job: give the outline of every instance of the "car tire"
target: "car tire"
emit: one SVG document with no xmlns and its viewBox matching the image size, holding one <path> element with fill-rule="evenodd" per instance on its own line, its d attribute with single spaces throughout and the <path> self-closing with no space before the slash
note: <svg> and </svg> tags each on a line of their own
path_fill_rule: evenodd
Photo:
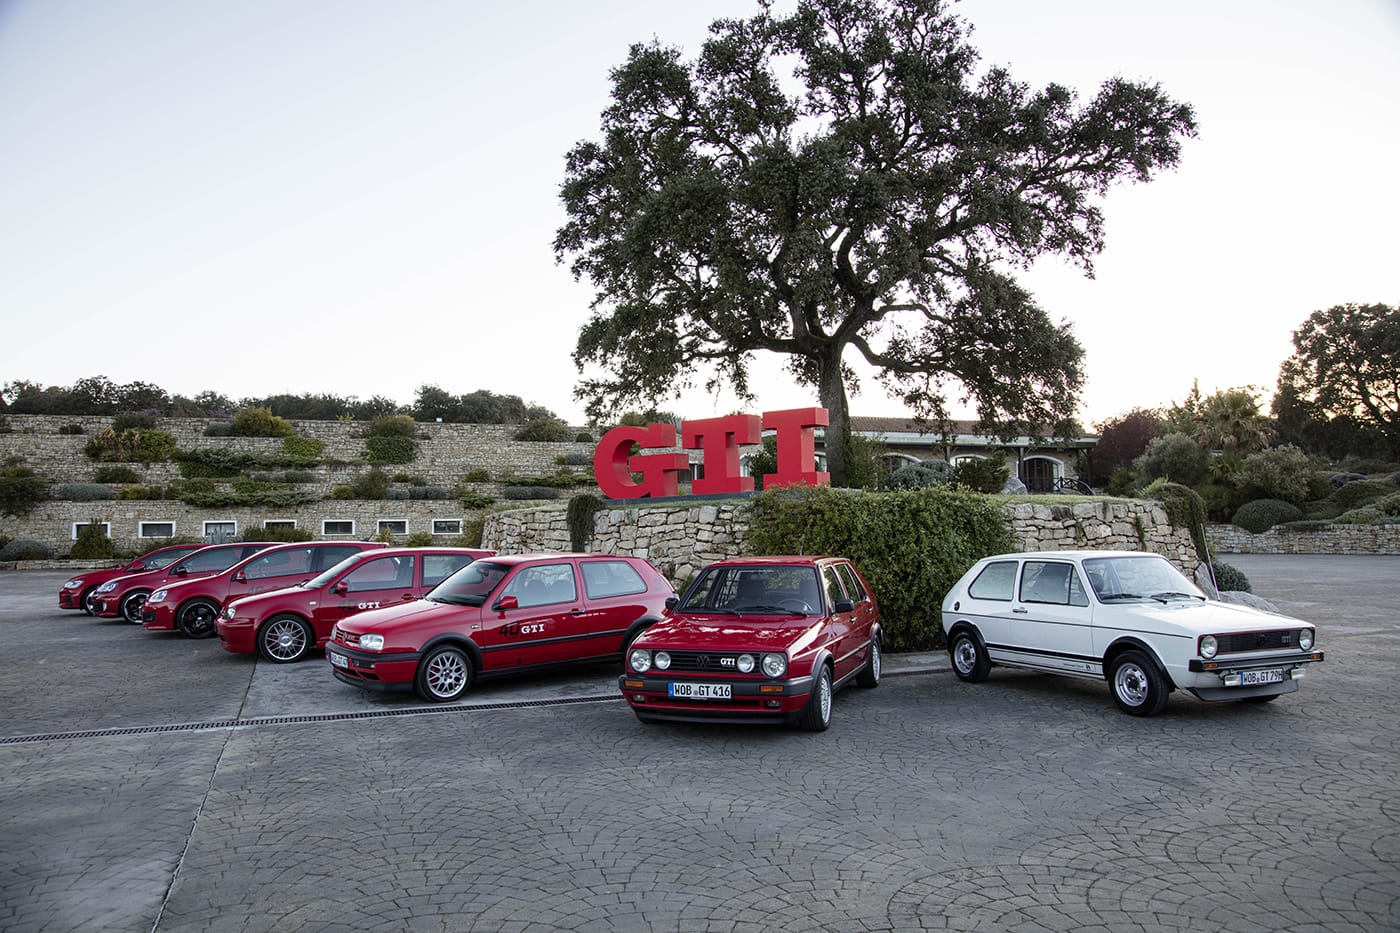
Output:
<svg viewBox="0 0 1400 933">
<path fill-rule="evenodd" d="M 179 608 L 176 619 L 176 629 L 188 638 L 197 639 L 209 638 L 216 634 L 216 623 L 220 608 L 218 604 L 211 600 L 202 598 L 192 600 Z"/>
<path fill-rule="evenodd" d="M 304 620 L 291 615 L 278 615 L 269 620 L 258 630 L 257 641 L 258 653 L 264 658 L 275 663 L 294 663 L 303 660 L 310 652 L 315 643 L 315 637 L 310 627 Z"/>
<path fill-rule="evenodd" d="M 83 613 L 89 616 L 96 615 L 92 603 L 95 587 L 89 587 L 80 594 L 78 600 L 79 605 Z"/>
<path fill-rule="evenodd" d="M 959 679 L 968 682 L 981 682 L 987 678 L 991 665 L 985 650 L 977 638 L 969 630 L 961 630 L 955 634 L 949 649 L 950 659 L 954 672 Z"/>
<path fill-rule="evenodd" d="M 134 590 L 124 595 L 120 601 L 119 610 L 121 617 L 132 624 L 141 625 L 143 621 L 142 614 L 145 604 L 150 596 L 150 591 L 142 590 Z"/>
<path fill-rule="evenodd" d="M 473 663 L 466 651 L 456 645 L 445 645 L 430 651 L 419 664 L 415 679 L 415 691 L 424 699 L 431 702 L 451 702 L 461 697 L 469 688 L 473 674 Z"/>
<path fill-rule="evenodd" d="M 834 696 L 831 668 L 824 663 L 818 670 L 808 704 L 798 721 L 799 727 L 805 731 L 816 732 L 824 731 L 830 726 Z"/>
<path fill-rule="evenodd" d="M 872 638 L 869 644 L 866 664 L 857 676 L 856 682 L 861 688 L 872 689 L 877 687 L 880 681 L 882 670 L 881 644 L 878 638 Z"/>
<path fill-rule="evenodd" d="M 1124 713 L 1136 716 L 1152 716 L 1161 712 L 1167 704 L 1169 692 L 1167 682 L 1153 661 L 1141 651 L 1128 650 L 1117 656 L 1112 663 L 1109 675 L 1110 688 L 1115 702 Z"/>
</svg>

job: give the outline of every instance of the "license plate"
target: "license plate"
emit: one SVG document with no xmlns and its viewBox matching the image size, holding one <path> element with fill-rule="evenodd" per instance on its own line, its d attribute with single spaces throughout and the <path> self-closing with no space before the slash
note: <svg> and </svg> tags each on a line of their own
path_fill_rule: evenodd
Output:
<svg viewBox="0 0 1400 933">
<path fill-rule="evenodd" d="M 327 653 L 333 666 L 343 668 L 348 668 L 348 658 L 341 654 L 332 651 Z"/>
<path fill-rule="evenodd" d="M 731 684 L 683 683 L 668 683 L 668 695 L 673 698 L 688 699 L 731 699 L 732 695 Z"/>
<path fill-rule="evenodd" d="M 1246 671 L 1241 672 L 1241 686 L 1262 685 L 1283 682 L 1285 673 L 1284 669 L 1267 669 L 1269 670 Z"/>
</svg>

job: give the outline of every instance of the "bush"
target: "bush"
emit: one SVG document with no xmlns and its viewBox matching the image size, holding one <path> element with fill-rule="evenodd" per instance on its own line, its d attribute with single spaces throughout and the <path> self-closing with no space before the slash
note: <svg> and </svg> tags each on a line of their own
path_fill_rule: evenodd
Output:
<svg viewBox="0 0 1400 933">
<path fill-rule="evenodd" d="M 483 468 L 473 468 L 464 475 L 463 481 L 471 483 L 481 483 L 490 482 L 491 478 L 489 472 Z"/>
<path fill-rule="evenodd" d="M 156 425 L 156 418 L 149 414 L 136 412 L 127 412 L 116 415 L 111 425 L 113 430 L 119 433 L 124 430 L 137 429 L 153 429 Z M 77 433 L 82 433 L 80 429 Z"/>
<path fill-rule="evenodd" d="M 1365 525 L 1374 524 L 1383 517 L 1379 509 L 1373 506 L 1368 505 L 1346 511 L 1334 520 L 1336 524 L 1355 525 Z"/>
<path fill-rule="evenodd" d="M 968 458 L 952 469 L 951 484 L 962 489 L 990 494 L 1002 492 L 1011 473 L 1004 457 L 993 456 L 982 458 Z"/>
<path fill-rule="evenodd" d="M 424 485 L 416 485 L 407 487 L 408 498 L 414 500 L 444 500 L 453 498 L 451 490 L 445 487 Z"/>
<path fill-rule="evenodd" d="M 426 479 L 416 474 L 398 473 L 392 477 L 393 482 L 411 485 L 425 486 L 427 483 Z"/>
<path fill-rule="evenodd" d="M 883 488 L 892 490 L 929 487 L 947 484 L 953 479 L 953 467 L 944 460 L 932 460 L 903 466 L 889 473 L 883 481 Z"/>
<path fill-rule="evenodd" d="M 596 485 L 596 479 L 590 474 L 561 472 L 546 476 L 516 476 L 502 477 L 497 481 L 504 486 L 549 486 L 562 489 Z"/>
<path fill-rule="evenodd" d="M 543 416 L 531 420 L 525 423 L 514 435 L 514 440 L 529 442 L 565 442 L 570 440 L 575 436 L 564 420 L 551 416 Z"/>
<path fill-rule="evenodd" d="M 316 438 L 297 436 L 284 437 L 281 447 L 289 461 L 288 465 L 308 467 L 318 465 L 324 451 L 324 442 Z"/>
<path fill-rule="evenodd" d="M 1204 559 L 1209 553 L 1209 547 L 1204 535 L 1204 525 L 1206 518 L 1205 504 L 1201 497 L 1191 488 L 1159 478 L 1144 488 L 1140 494 L 1145 498 L 1161 501 L 1169 521 L 1174 527 L 1187 529 L 1198 555 Z"/>
<path fill-rule="evenodd" d="M 367 426 L 365 432 L 366 437 L 397 437 L 413 439 L 417 436 L 416 424 L 412 417 L 405 415 L 384 415 L 372 419 Z"/>
<path fill-rule="evenodd" d="M 78 560 L 107 559 L 116 557 L 116 550 L 111 540 L 104 533 L 99 519 L 93 518 L 78 531 L 77 537 L 70 550 L 69 557 Z"/>
<path fill-rule="evenodd" d="M 1282 523 L 1275 526 L 1280 533 L 1292 533 L 1315 532 L 1325 530 L 1333 524 L 1332 520 L 1315 520 L 1306 518 L 1297 521 Z"/>
<path fill-rule="evenodd" d="M 1228 521 L 1240 504 L 1241 500 L 1236 490 L 1228 486 L 1207 480 L 1193 487 L 1204 503 L 1208 518 L 1213 521 Z"/>
<path fill-rule="evenodd" d="M 116 498 L 117 494 L 107 486 L 94 483 L 72 483 L 56 487 L 53 493 L 54 499 L 78 502 L 112 500 Z"/>
<path fill-rule="evenodd" d="M 384 499 L 390 487 L 390 481 L 388 475 L 376 467 L 352 479 L 349 483 L 335 486 L 330 497 L 337 499 Z"/>
<path fill-rule="evenodd" d="M 978 558 L 1015 549 L 1004 515 L 991 499 L 979 494 L 943 487 L 890 492 L 857 492 L 820 487 L 801 487 L 766 491 L 750 500 L 751 523 L 744 545 L 745 554 L 827 554 L 851 557 L 879 598 L 886 651 L 928 650 L 942 645 L 940 606 L 945 593 Z"/>
<path fill-rule="evenodd" d="M 484 519 L 468 519 L 463 522 L 461 534 L 449 540 L 449 546 L 460 547 L 478 548 L 482 546 L 482 542 L 484 531 Z"/>
<path fill-rule="evenodd" d="M 147 486 L 139 484 L 125 485 L 119 492 L 117 498 L 121 500 L 158 500 L 166 498 L 166 490 L 160 485 Z"/>
<path fill-rule="evenodd" d="M 1387 496 L 1395 491 L 1395 487 L 1385 480 L 1358 480 L 1344 485 L 1335 491 L 1330 498 L 1333 503 L 1345 510 L 1368 504 Z"/>
<path fill-rule="evenodd" d="M 591 466 L 593 462 L 593 458 L 591 454 L 582 452 L 570 452 L 557 456 L 555 459 L 559 465 L 568 466 Z"/>
<path fill-rule="evenodd" d="M 504 498 L 514 500 L 554 499 L 558 498 L 558 489 L 552 486 L 508 486 L 501 491 Z"/>
<path fill-rule="evenodd" d="M 174 437 L 166 431 L 136 428 L 116 432 L 109 427 L 92 438 L 84 448 L 85 455 L 94 460 L 108 462 L 139 462 L 145 464 L 168 461 L 176 452 L 176 443 Z"/>
<path fill-rule="evenodd" d="M 599 495 L 589 494 L 581 494 L 571 498 L 566 509 L 566 520 L 569 531 L 571 549 L 576 552 L 588 551 L 593 536 L 596 513 L 605 507 L 603 499 Z"/>
<path fill-rule="evenodd" d="M 295 435 L 295 429 L 289 421 L 275 415 L 267 408 L 254 407 L 240 410 L 233 419 L 231 432 L 234 436 L 287 438 Z"/>
<path fill-rule="evenodd" d="M 1303 519 L 1303 513 L 1297 506 L 1289 502 L 1273 499 L 1259 499 L 1246 503 L 1237 510 L 1231 520 L 1236 525 L 1255 534 L 1263 533 L 1277 524 L 1296 521 Z"/>
<path fill-rule="evenodd" d="M 409 490 L 400 488 L 390 487 L 385 490 L 382 498 L 385 500 L 406 501 L 410 499 Z"/>
<path fill-rule="evenodd" d="M 1373 503 L 1373 507 L 1379 510 L 1382 515 L 1393 517 L 1400 516 L 1400 493 L 1395 493 L 1377 500 Z"/>
<path fill-rule="evenodd" d="M 417 442 L 413 437 L 391 436 L 370 436 L 365 438 L 365 459 L 372 463 L 387 464 L 409 464 L 417 458 Z"/>
<path fill-rule="evenodd" d="M 41 542 L 30 539 L 14 539 L 5 544 L 0 550 L 0 561 L 37 560 L 51 559 L 52 555 L 51 549 Z"/>
<path fill-rule="evenodd" d="M 1366 479 L 1365 475 L 1359 473 L 1349 472 L 1332 473 L 1329 477 L 1329 482 L 1331 487 L 1334 491 L 1349 483 Z"/>
<path fill-rule="evenodd" d="M 407 547 L 428 547 L 434 545 L 435 541 L 433 536 L 430 532 L 418 531 L 407 536 L 403 541 L 403 545 Z"/>
<path fill-rule="evenodd" d="M 16 516 L 27 515 L 40 503 L 48 498 L 50 484 L 48 480 L 37 475 L 32 469 L 13 463 L 0 468 L 0 514 Z"/>
<path fill-rule="evenodd" d="M 1241 571 L 1229 564 L 1219 561 L 1214 561 L 1211 565 L 1217 589 L 1223 592 L 1251 592 L 1251 585 L 1246 575 Z"/>
<path fill-rule="evenodd" d="M 270 527 L 265 527 L 256 533 L 257 540 L 266 542 L 289 543 L 296 543 L 314 540 L 314 535 L 310 532 L 295 526 L 283 525 L 278 524 Z"/>
<path fill-rule="evenodd" d="M 189 451 L 177 451 L 174 456 L 179 468 L 181 476 L 187 479 L 218 479 L 238 476 L 251 467 L 257 465 L 260 461 L 255 456 L 224 448 L 207 448 Z"/>
<path fill-rule="evenodd" d="M 301 488 L 276 484 L 243 480 L 233 484 L 232 488 L 227 490 L 214 487 L 210 484 L 188 484 L 179 490 L 177 498 L 186 504 L 198 507 L 217 508 L 244 506 L 288 507 L 307 504 L 318 500 L 314 494 Z"/>
<path fill-rule="evenodd" d="M 94 469 L 93 482 L 113 484 L 134 483 L 140 482 L 141 478 L 134 470 L 124 465 L 105 465 Z"/>
<path fill-rule="evenodd" d="M 1152 439 L 1148 443 L 1144 453 L 1133 462 L 1133 469 L 1138 476 L 1148 480 L 1161 478 L 1186 486 L 1194 486 L 1204 477 L 1206 466 L 1206 453 L 1188 436 L 1177 432 Z"/>
<path fill-rule="evenodd" d="M 464 510 L 481 510 L 487 508 L 496 501 L 494 497 L 488 495 L 468 492 L 461 496 L 461 503 Z"/>
<path fill-rule="evenodd" d="M 586 432 L 579 432 L 574 438 L 575 441 L 581 443 L 593 443 L 594 439 L 590 433 Z"/>
<path fill-rule="evenodd" d="M 1299 504 L 1309 499 L 1312 485 L 1313 467 L 1311 459 L 1297 447 L 1287 445 L 1253 453 L 1247 456 L 1233 481 L 1245 499 L 1274 499 Z"/>
<path fill-rule="evenodd" d="M 203 431 L 203 435 L 209 437 L 225 437 L 233 435 L 233 425 L 229 422 L 215 421 L 206 425 Z"/>
</svg>

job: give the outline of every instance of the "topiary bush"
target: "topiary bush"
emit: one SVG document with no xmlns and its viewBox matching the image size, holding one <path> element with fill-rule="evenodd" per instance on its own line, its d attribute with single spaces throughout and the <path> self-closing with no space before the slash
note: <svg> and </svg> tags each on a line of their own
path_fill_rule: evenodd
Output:
<svg viewBox="0 0 1400 933">
<path fill-rule="evenodd" d="M 413 437 L 390 436 L 370 436 L 365 438 L 365 459 L 372 463 L 381 464 L 404 464 L 413 462 L 417 457 L 417 442 Z"/>
<path fill-rule="evenodd" d="M 112 500 L 117 498 L 117 494 L 107 486 L 95 483 L 73 483 L 57 486 L 53 492 L 53 499 L 79 502 Z"/>
<path fill-rule="evenodd" d="M 1245 503 L 1239 508 L 1231 519 L 1232 523 L 1252 533 L 1260 534 L 1280 523 L 1297 521 L 1303 518 L 1303 512 L 1293 503 L 1272 499 L 1260 499 Z"/>
<path fill-rule="evenodd" d="M 591 466 L 593 462 L 593 458 L 591 454 L 583 452 L 570 452 L 557 456 L 555 459 L 559 465 L 570 466 Z"/>
<path fill-rule="evenodd" d="M 97 467 L 94 471 L 93 480 L 97 483 L 119 484 L 134 483 L 140 483 L 141 476 L 129 467 L 124 465 L 105 465 Z"/>
<path fill-rule="evenodd" d="M 0 561 L 37 560 L 43 560 L 53 558 L 52 550 L 46 545 L 36 540 L 20 538 L 9 541 L 0 549 Z"/>
<path fill-rule="evenodd" d="M 232 422 L 231 432 L 234 436 L 288 438 L 295 434 L 294 426 L 288 421 L 274 414 L 267 408 L 253 407 L 243 409 L 236 413 Z"/>
<path fill-rule="evenodd" d="M 1395 487 L 1386 481 L 1364 479 L 1347 483 L 1339 488 L 1331 495 L 1330 500 L 1339 507 L 1346 510 L 1369 504 L 1387 496 L 1395 491 Z"/>
<path fill-rule="evenodd" d="M 1379 509 L 1372 505 L 1368 505 L 1348 510 L 1340 515 L 1333 521 L 1337 524 L 1352 525 L 1365 525 L 1374 524 L 1383 517 Z"/>
<path fill-rule="evenodd" d="M 1005 516 L 988 496 L 945 487 L 883 492 L 836 490 L 826 487 L 799 487 L 766 491 L 749 500 L 750 527 L 742 546 L 745 554 L 829 554 L 851 557 L 879 598 L 886 651 L 928 650 L 942 645 L 940 602 L 953 583 L 980 557 L 1016 549 Z"/>
<path fill-rule="evenodd" d="M 1251 585 L 1247 577 L 1243 572 L 1231 565 L 1220 561 L 1214 561 L 1211 565 L 1217 589 L 1223 592 L 1227 591 L 1236 592 L 1252 592 Z"/>
<path fill-rule="evenodd" d="M 408 498 L 412 500 L 444 500 L 453 498 L 452 491 L 446 487 L 430 485 L 415 485 L 407 487 Z"/>
</svg>

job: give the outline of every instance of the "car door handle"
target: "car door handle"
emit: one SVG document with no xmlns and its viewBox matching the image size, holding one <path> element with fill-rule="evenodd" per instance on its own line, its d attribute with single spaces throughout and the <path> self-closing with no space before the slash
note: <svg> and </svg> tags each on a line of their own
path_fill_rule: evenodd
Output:
<svg viewBox="0 0 1400 933">
<path fill-rule="evenodd" d="M 401 601 L 410 601 L 416 598 L 412 593 L 404 593 L 401 597 Z"/>
<path fill-rule="evenodd" d="M 1021 606 L 1012 609 L 1013 613 L 1023 614 L 1028 613 L 1029 610 L 1025 607 Z"/>
<path fill-rule="evenodd" d="M 575 617 L 581 616 L 585 614 L 584 610 L 578 608 L 570 609 L 569 615 Z"/>
</svg>

